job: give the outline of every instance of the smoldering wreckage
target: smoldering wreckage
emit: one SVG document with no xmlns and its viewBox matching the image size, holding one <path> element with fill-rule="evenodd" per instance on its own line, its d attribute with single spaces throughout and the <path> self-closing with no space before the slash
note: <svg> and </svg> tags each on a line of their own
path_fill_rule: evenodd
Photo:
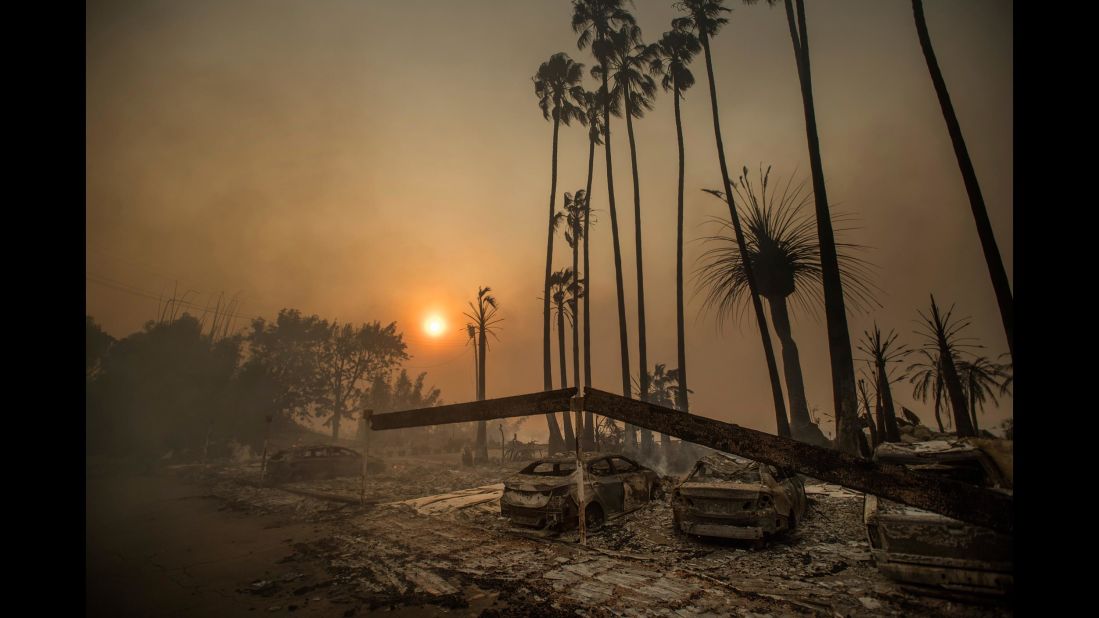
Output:
<svg viewBox="0 0 1099 618">
<path fill-rule="evenodd" d="M 414 615 L 799 615 L 1009 615 L 1013 614 L 1012 511 L 1012 449 L 1010 440 L 958 438 L 903 423 L 900 443 L 882 443 L 869 460 L 595 390 L 564 390 L 371 416 L 364 446 L 369 453 L 369 434 L 397 428 L 584 410 L 682 439 L 648 453 L 570 452 L 519 462 L 510 457 L 471 467 L 413 457 L 363 458 L 359 450 L 317 446 L 296 449 L 272 456 L 265 476 L 260 463 L 180 468 L 210 486 L 212 493 L 244 513 L 277 513 L 325 527 L 320 540 L 289 544 L 290 553 L 269 579 L 241 583 L 238 594 L 254 596 L 257 609 L 280 613 L 324 604 L 325 612 L 344 616 L 393 611 Z M 678 470 L 668 466 L 666 447 L 687 455 L 692 464 Z"/>
</svg>

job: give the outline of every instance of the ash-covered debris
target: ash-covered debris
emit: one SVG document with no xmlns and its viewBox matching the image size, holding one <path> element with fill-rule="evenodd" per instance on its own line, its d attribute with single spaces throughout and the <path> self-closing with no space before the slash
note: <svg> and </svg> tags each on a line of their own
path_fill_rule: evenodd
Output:
<svg viewBox="0 0 1099 618">
<path fill-rule="evenodd" d="M 500 482 L 518 466 L 484 466 L 468 468 L 416 461 L 367 478 L 366 496 L 373 502 L 365 508 L 287 492 L 285 487 L 265 487 L 240 469 L 207 470 L 203 477 L 213 493 L 238 507 L 281 513 L 294 520 L 313 521 L 325 534 L 320 540 L 294 544 L 282 567 L 263 582 L 241 582 L 239 593 L 260 596 L 272 605 L 327 603 L 335 616 L 403 608 L 481 616 L 618 616 L 773 615 L 880 616 L 884 615 L 977 616 L 1011 615 L 1011 608 L 913 594 L 880 574 L 872 562 L 862 519 L 862 494 L 807 479 L 808 512 L 793 532 L 770 539 L 760 550 L 741 541 L 706 539 L 673 533 L 671 508 L 666 500 L 657 500 L 609 521 L 581 547 L 575 530 L 556 533 L 513 527 L 500 513 Z M 359 497 L 359 477 L 300 483 L 300 489 Z M 288 581 L 280 579 L 288 574 L 302 574 Z"/>
</svg>

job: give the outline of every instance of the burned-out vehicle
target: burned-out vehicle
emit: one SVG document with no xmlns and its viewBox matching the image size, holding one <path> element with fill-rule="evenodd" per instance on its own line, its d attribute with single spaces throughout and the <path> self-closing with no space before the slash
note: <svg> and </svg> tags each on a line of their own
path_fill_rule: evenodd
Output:
<svg viewBox="0 0 1099 618">
<path fill-rule="evenodd" d="M 331 478 L 343 476 L 359 476 L 362 472 L 362 455 L 353 449 L 338 446 L 316 445 L 294 447 L 277 452 L 267 462 L 266 476 L 269 481 L 276 482 Z M 381 473 L 385 471 L 384 461 L 375 457 L 367 457 L 367 473 Z"/>
<path fill-rule="evenodd" d="M 515 524 L 540 528 L 570 528 L 577 525 L 579 509 L 578 485 L 576 481 L 576 456 L 570 453 L 534 461 L 504 482 L 505 487 L 501 500 L 501 512 Z M 608 516 L 629 511 L 661 495 L 660 477 L 656 472 L 622 455 L 599 453 L 586 453 L 581 456 L 583 464 L 585 524 L 588 529 L 597 529 Z"/>
<path fill-rule="evenodd" d="M 1007 595 L 1013 590 L 1013 536 L 866 494 L 864 506 L 864 520 L 873 559 L 882 573 L 903 583 L 957 592 Z M 961 481 L 1010 493 L 1011 479 L 986 452 L 974 445 L 960 440 L 936 440 L 916 443 L 884 443 L 875 450 L 874 459 L 881 462 L 903 465 L 915 472 Z"/>
<path fill-rule="evenodd" d="M 795 473 L 757 462 L 715 453 L 703 457 L 697 462 L 688 476 L 672 492 L 673 525 L 676 532 L 702 536 L 761 541 L 765 537 L 793 529 L 804 516 L 807 504 L 803 482 Z"/>
</svg>

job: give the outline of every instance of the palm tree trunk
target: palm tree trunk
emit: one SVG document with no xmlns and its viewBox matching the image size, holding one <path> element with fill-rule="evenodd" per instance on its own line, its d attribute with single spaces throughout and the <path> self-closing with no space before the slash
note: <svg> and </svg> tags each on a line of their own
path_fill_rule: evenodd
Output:
<svg viewBox="0 0 1099 618">
<path fill-rule="evenodd" d="M 573 381 L 575 386 L 580 386 L 579 326 L 578 303 L 576 296 L 580 289 L 580 275 L 578 270 L 579 254 L 579 243 L 574 238 L 573 255 L 573 260 L 574 286 L 571 294 L 572 298 L 567 301 L 572 320 L 572 356 L 574 373 Z"/>
<path fill-rule="evenodd" d="M 790 427 L 786 416 L 785 405 L 775 358 L 768 331 L 767 323 L 757 291 L 754 274 L 749 260 L 744 260 L 745 277 L 749 285 L 754 310 L 762 341 L 771 386 L 776 418 L 777 435 L 790 437 Z M 704 51 L 710 95 L 715 137 L 724 189 L 740 253 L 745 256 L 749 255 L 738 215 L 735 208 L 732 190 L 722 141 L 711 53 L 707 33 L 700 29 L 700 38 Z"/>
<path fill-rule="evenodd" d="M 626 121 L 630 150 L 635 212 L 635 235 L 638 303 L 639 339 L 639 366 L 640 398 L 643 402 L 648 400 L 649 386 L 649 376 L 647 370 L 647 353 L 645 319 L 644 286 L 640 199 L 638 169 L 637 165 L 635 136 L 632 124 L 632 109 L 630 105 L 630 94 L 628 84 L 625 90 L 625 99 Z"/>
<path fill-rule="evenodd" d="M 878 378 L 878 390 L 881 394 L 883 406 L 883 416 L 885 433 L 883 439 L 890 442 L 900 442 L 899 429 L 896 418 L 894 403 L 892 398 L 890 385 L 888 379 L 888 375 L 884 364 L 879 363 L 877 368 Z"/>
<path fill-rule="evenodd" d="M 567 379 L 567 366 L 565 344 L 563 305 L 558 307 L 557 319 L 559 346 L 559 351 L 561 379 L 562 388 L 568 388 Z M 572 421 L 568 412 L 562 413 L 562 422 L 564 446 L 562 450 L 566 450 L 575 443 Z"/>
<path fill-rule="evenodd" d="M 610 214 L 617 294 L 622 383 L 624 397 L 631 397 L 628 342 L 621 257 L 614 192 L 612 159 L 610 119 L 611 118 L 608 83 L 608 68 L 605 60 L 602 64 L 602 89 L 604 104 L 604 145 L 607 175 L 609 210 Z M 627 423 L 625 429 L 627 446 L 632 446 L 635 441 L 633 426 Z"/>
<path fill-rule="evenodd" d="M 941 379 L 937 378 L 934 388 L 935 393 L 934 408 L 935 419 L 940 433 L 944 433 L 944 429 L 942 421 L 941 412 L 942 388 Z"/>
<path fill-rule="evenodd" d="M 478 339 L 479 359 L 478 384 L 478 400 L 482 401 L 486 399 L 486 370 L 487 342 L 484 322 L 479 327 Z M 478 421 L 476 444 L 475 461 L 484 462 L 488 460 L 487 439 L 487 421 Z"/>
<path fill-rule="evenodd" d="M 813 422 L 809 414 L 798 348 L 792 336 L 787 304 L 785 297 L 768 298 L 775 332 L 781 343 L 783 362 L 783 368 L 789 399 L 791 434 L 796 439 L 815 444 L 825 444 L 826 439 L 822 432 Z"/>
<path fill-rule="evenodd" d="M 552 154 L 551 191 L 549 203 L 549 213 L 547 253 L 544 288 L 544 335 L 543 339 L 544 377 L 544 390 L 552 390 L 552 381 L 550 339 L 550 279 L 552 272 L 552 265 L 554 230 L 553 222 L 555 211 L 555 201 L 557 177 L 557 161 L 559 125 L 560 121 L 556 110 L 557 106 L 555 102 Z M 554 414 L 546 413 L 549 432 L 549 447 L 551 454 L 563 449 L 562 439 Z M 481 430 L 479 426 L 478 434 L 480 439 Z"/>
<path fill-rule="evenodd" d="M 877 384 L 876 389 L 875 416 L 877 431 L 883 441 L 887 441 L 887 432 L 885 428 L 885 424 L 883 408 L 883 399 L 880 387 L 880 380 L 876 379 Z"/>
<path fill-rule="evenodd" d="M 591 357 L 590 320 L 590 307 L 591 289 L 589 259 L 590 218 L 591 204 L 591 192 L 594 160 L 595 142 L 589 138 L 589 150 L 588 171 L 586 187 L 587 202 L 584 217 L 583 258 L 585 282 L 585 292 L 583 300 L 583 328 L 584 370 L 584 385 L 590 387 L 592 383 Z M 585 425 L 583 435 L 583 447 L 586 451 L 594 448 L 594 424 L 593 412 L 585 411 Z"/>
<path fill-rule="evenodd" d="M 930 40 L 921 0 L 912 0 L 913 11 L 919 40 L 948 130 L 967 192 L 986 263 L 995 292 L 1009 349 L 1013 358 L 1013 300 L 1010 285 L 988 216 L 982 193 L 944 80 Z"/>
<path fill-rule="evenodd" d="M 977 419 L 976 404 L 973 384 L 970 382 L 969 389 L 969 407 L 973 428 L 975 435 L 979 434 L 979 429 Z"/>
<path fill-rule="evenodd" d="M 785 0 L 802 95 L 813 183 L 818 237 L 820 245 L 822 279 L 833 384 L 833 394 L 837 431 L 837 445 L 843 452 L 857 454 L 859 437 L 853 356 L 847 322 L 839 267 L 825 185 L 813 100 L 808 40 L 803 0 L 797 0 L 798 28 L 794 26 L 790 0 Z"/>
<path fill-rule="evenodd" d="M 684 412 L 689 412 L 685 344 L 684 289 L 683 255 L 684 251 L 684 178 L 685 156 L 680 107 L 680 92 L 673 73 L 673 91 L 678 151 L 677 231 L 676 293 L 677 311 L 677 359 L 678 363 L 677 402 L 678 409 Z"/>
<path fill-rule="evenodd" d="M 945 341 L 940 336 L 939 349 L 944 383 L 953 413 L 957 435 L 963 437 L 976 435 L 969 418 L 964 392 L 952 358 Z"/>
</svg>

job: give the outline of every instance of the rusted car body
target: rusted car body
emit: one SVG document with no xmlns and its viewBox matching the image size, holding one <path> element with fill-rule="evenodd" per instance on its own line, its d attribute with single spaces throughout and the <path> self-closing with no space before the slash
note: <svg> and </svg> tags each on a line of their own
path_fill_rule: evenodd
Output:
<svg viewBox="0 0 1099 618">
<path fill-rule="evenodd" d="M 535 461 L 504 482 L 505 488 L 500 500 L 502 514 L 515 524 L 540 528 L 570 528 L 577 525 L 580 504 L 576 475 L 576 455 L 561 455 Z M 594 530 L 609 516 L 631 510 L 660 495 L 660 477 L 656 472 L 620 455 L 600 453 L 585 453 L 582 457 L 584 468 L 584 499 L 586 526 Z"/>
<path fill-rule="evenodd" d="M 1013 536 L 866 494 L 864 506 L 864 520 L 874 562 L 882 573 L 901 582 L 959 592 L 1002 595 L 1011 594 L 1013 587 Z M 985 452 L 975 446 L 960 440 L 938 440 L 911 444 L 886 443 L 875 449 L 875 461 L 904 465 L 913 471 L 971 483 L 1010 493 L 1011 481 Z"/>
<path fill-rule="evenodd" d="M 769 465 L 715 453 L 701 458 L 683 482 L 673 490 L 671 502 L 675 531 L 694 535 L 735 539 L 761 540 L 770 535 L 793 529 L 804 516 L 807 503 L 803 483 L 796 474 L 785 472 Z"/>
<path fill-rule="evenodd" d="M 279 451 L 268 460 L 266 473 L 268 481 L 277 482 L 330 478 L 345 476 L 359 476 L 362 472 L 362 455 L 353 449 L 337 446 L 322 446 L 301 446 Z M 375 457 L 368 457 L 368 473 L 380 473 L 385 471 L 384 461 Z"/>
</svg>

